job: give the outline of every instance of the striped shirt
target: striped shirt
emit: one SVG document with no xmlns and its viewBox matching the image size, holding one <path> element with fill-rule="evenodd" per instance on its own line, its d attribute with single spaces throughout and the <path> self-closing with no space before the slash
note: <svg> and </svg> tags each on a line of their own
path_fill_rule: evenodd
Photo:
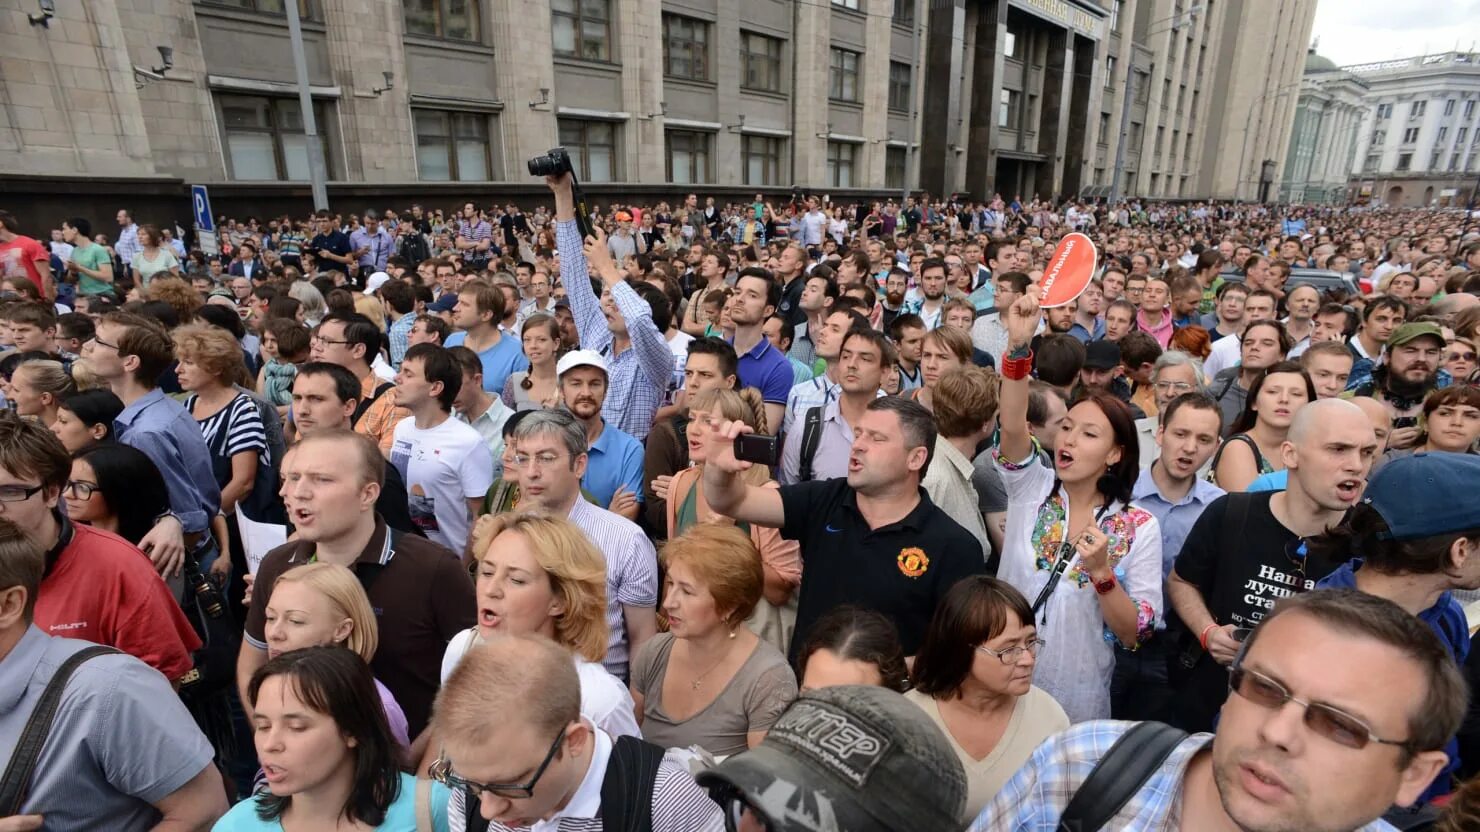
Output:
<svg viewBox="0 0 1480 832">
<path fill-rule="evenodd" d="M 227 462 L 238 453 L 255 450 L 258 455 L 258 466 L 270 465 L 265 427 L 255 404 L 247 394 L 239 394 L 219 411 L 198 421 L 207 446 L 214 452 L 219 446 Z M 192 394 L 184 403 L 186 410 L 193 413 L 198 397 Z"/>
<path fill-rule="evenodd" d="M 719 807 L 695 781 L 671 751 L 660 765 L 654 783 L 651 807 L 653 832 L 722 832 L 726 827 Z M 601 792 L 613 751 L 613 741 L 606 732 L 592 727 L 595 738 L 590 762 L 582 781 L 568 802 L 548 820 L 538 821 L 530 827 L 511 827 L 493 820 L 487 828 L 492 832 L 600 832 L 605 828 L 601 816 Z M 626 828 L 622 822 L 616 828 Z"/>
<path fill-rule="evenodd" d="M 582 499 L 577 499 L 567 518 L 578 527 L 604 556 L 607 564 L 607 621 L 609 628 L 609 647 L 603 663 L 607 670 L 619 679 L 627 679 L 630 653 L 623 613 L 623 606 L 655 608 L 658 600 L 658 575 L 656 553 L 652 543 L 635 523 Z"/>
<path fill-rule="evenodd" d="M 485 240 L 492 241 L 492 227 L 488 222 L 480 220 L 475 221 L 459 220 L 457 230 L 457 238 L 475 243 L 480 243 Z M 492 252 L 492 244 L 488 250 L 479 251 L 476 247 L 462 250 L 465 259 L 471 262 L 483 262 L 488 260 Z"/>
<path fill-rule="evenodd" d="M 131 264 L 136 256 L 143 250 L 138 238 L 138 225 L 132 223 L 122 228 L 114 248 L 121 261 L 126 264 Z"/>
</svg>

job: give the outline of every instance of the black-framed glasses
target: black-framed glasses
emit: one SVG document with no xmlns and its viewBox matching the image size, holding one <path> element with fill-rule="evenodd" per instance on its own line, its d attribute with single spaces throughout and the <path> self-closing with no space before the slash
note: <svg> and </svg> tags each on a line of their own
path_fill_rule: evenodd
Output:
<svg viewBox="0 0 1480 832">
<path fill-rule="evenodd" d="M 43 490 L 45 484 L 39 484 L 35 486 L 7 485 L 0 486 L 0 503 L 13 503 L 26 501 Z"/>
<path fill-rule="evenodd" d="M 1411 740 L 1398 741 L 1377 737 L 1363 720 L 1328 704 L 1304 701 L 1293 696 L 1281 683 L 1263 674 L 1235 665 L 1230 668 L 1230 690 L 1253 704 L 1273 710 L 1282 709 L 1288 702 L 1295 702 L 1304 708 L 1303 723 L 1314 733 L 1345 747 L 1360 750 L 1373 742 L 1411 750 Z"/>
<path fill-rule="evenodd" d="M 444 757 L 440 757 L 431 764 L 429 771 L 431 778 L 454 790 L 468 790 L 474 800 L 479 799 L 484 792 L 508 799 L 527 799 L 532 797 L 536 786 L 561 747 L 566 736 L 566 730 L 562 729 L 551 745 L 543 761 L 535 771 L 528 782 L 523 784 L 502 784 L 480 783 L 468 780 L 457 775 L 452 770 L 452 762 Z"/>
<path fill-rule="evenodd" d="M 983 646 L 976 646 L 976 650 L 997 658 L 1005 665 L 1013 665 L 1018 663 L 1024 653 L 1036 657 L 1046 643 L 1044 639 L 1036 638 L 1022 645 L 996 650 Z"/>
<path fill-rule="evenodd" d="M 351 341 L 325 338 L 318 335 L 311 336 L 311 340 L 320 344 L 327 345 L 348 345 Z"/>
<path fill-rule="evenodd" d="M 120 349 L 119 345 L 107 342 L 95 334 L 92 340 L 95 344 L 117 351 Z"/>
<path fill-rule="evenodd" d="M 98 484 L 86 481 L 72 480 L 68 480 L 62 492 L 77 499 L 85 500 L 90 499 L 93 494 L 99 490 Z"/>
</svg>

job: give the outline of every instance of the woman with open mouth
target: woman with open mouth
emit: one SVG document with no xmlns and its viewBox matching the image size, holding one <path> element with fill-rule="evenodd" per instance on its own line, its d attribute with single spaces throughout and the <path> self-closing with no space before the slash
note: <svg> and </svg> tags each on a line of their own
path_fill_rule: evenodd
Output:
<svg viewBox="0 0 1480 832">
<path fill-rule="evenodd" d="M 1281 361 L 1266 368 L 1252 381 L 1242 414 L 1230 429 L 1230 435 L 1213 459 L 1212 468 L 1215 484 L 1229 492 L 1245 491 L 1257 476 L 1285 469 L 1280 449 L 1286 438 L 1296 410 L 1317 399 L 1317 392 L 1311 378 L 1297 361 Z"/>
<path fill-rule="evenodd" d="M 1035 286 L 1005 312 L 1009 351 L 1001 359 L 1002 384 L 999 399 L 1000 438 L 994 454 L 1009 497 L 1004 550 L 998 576 L 1031 600 L 1032 623 L 1042 643 L 1034 681 L 1060 704 L 1072 722 L 1108 718 L 1115 644 L 1134 649 L 1150 637 L 1162 604 L 1161 538 L 1157 521 L 1148 511 L 1128 505 L 1138 472 L 1138 443 L 1133 417 L 1125 404 L 1109 394 L 1092 391 L 1072 404 L 1056 435 L 1051 466 L 1041 461 L 1027 419 L 1032 352 L 1028 347 L 1042 319 Z"/>
</svg>

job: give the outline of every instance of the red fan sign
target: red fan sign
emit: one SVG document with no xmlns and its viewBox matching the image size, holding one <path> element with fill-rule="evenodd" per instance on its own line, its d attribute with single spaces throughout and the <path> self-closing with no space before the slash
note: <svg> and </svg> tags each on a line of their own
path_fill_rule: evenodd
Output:
<svg viewBox="0 0 1480 832">
<path fill-rule="evenodd" d="M 1047 267 L 1041 279 L 1040 306 L 1046 308 L 1063 306 L 1075 300 L 1089 286 L 1097 261 L 1097 249 L 1088 236 L 1078 232 L 1072 232 L 1064 236 L 1049 259 Z"/>
</svg>

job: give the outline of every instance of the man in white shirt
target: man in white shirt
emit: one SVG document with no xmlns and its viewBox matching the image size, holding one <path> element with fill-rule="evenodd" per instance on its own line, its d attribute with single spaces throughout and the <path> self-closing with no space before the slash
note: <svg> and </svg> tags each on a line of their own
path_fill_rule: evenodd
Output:
<svg viewBox="0 0 1480 832">
<path fill-rule="evenodd" d="M 402 475 L 408 491 L 410 512 L 414 521 L 430 539 L 460 553 L 466 545 L 471 522 L 493 482 L 493 458 L 482 436 L 472 427 L 451 417 L 451 408 L 463 386 L 463 369 L 447 350 L 427 343 L 409 348 L 397 377 L 396 403 L 410 410 L 411 416 L 399 422 L 394 430 L 390 461 Z"/>
<path fill-rule="evenodd" d="M 812 197 L 807 200 L 807 211 L 801 218 L 802 233 L 800 243 L 810 250 L 821 246 L 828 222 L 826 214 L 820 210 L 816 197 Z"/>
</svg>

